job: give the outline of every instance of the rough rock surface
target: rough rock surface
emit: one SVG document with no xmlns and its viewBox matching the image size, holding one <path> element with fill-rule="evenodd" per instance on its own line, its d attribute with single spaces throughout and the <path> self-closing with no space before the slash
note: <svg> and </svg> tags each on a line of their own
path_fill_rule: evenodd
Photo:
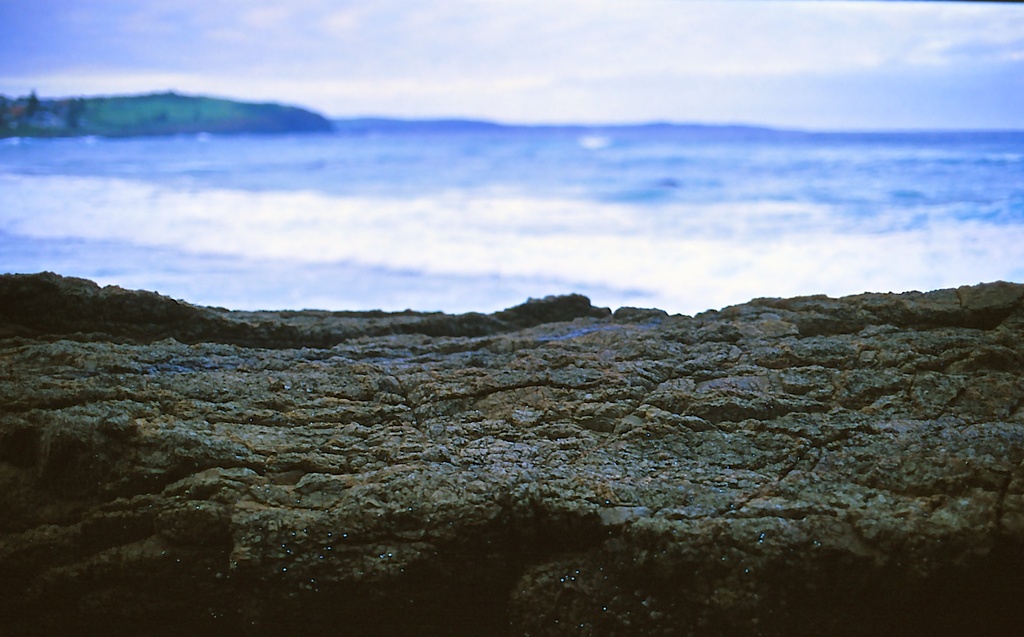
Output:
<svg viewBox="0 0 1024 637">
<path fill-rule="evenodd" d="M 610 314 L 581 297 L 547 298 L 491 315 L 295 312 L 233 313 L 47 274 L 0 276 L 0 631 L 7 635 L 107 634 L 120 635 L 478 635 L 1017 635 L 1024 620 L 1024 285 L 997 283 L 924 293 L 766 299 L 692 317 L 625 308 Z"/>
</svg>

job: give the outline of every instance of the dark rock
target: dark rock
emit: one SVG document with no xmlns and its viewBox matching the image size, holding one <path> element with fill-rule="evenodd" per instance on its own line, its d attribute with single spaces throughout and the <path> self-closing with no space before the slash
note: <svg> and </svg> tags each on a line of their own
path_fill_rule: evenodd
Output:
<svg viewBox="0 0 1024 637">
<path fill-rule="evenodd" d="M 586 296 L 574 295 L 534 300 L 492 315 L 477 314 L 449 315 L 439 313 L 330 312 L 312 310 L 271 312 L 229 312 L 223 309 L 199 307 L 150 292 L 124 290 L 115 286 L 101 288 L 91 281 L 44 273 L 35 275 L 0 275 L 0 337 L 20 336 L 49 339 L 72 334 L 76 340 L 89 340 L 144 343 L 169 338 L 188 343 L 211 342 L 267 348 L 330 347 L 351 339 L 396 334 L 420 334 L 430 336 L 481 336 L 508 332 L 545 323 L 609 315 L 607 308 L 593 308 Z"/>
<path fill-rule="evenodd" d="M 589 298 L 576 294 L 563 296 L 551 296 L 540 299 L 530 299 L 525 303 L 497 313 L 498 318 L 518 328 L 531 327 L 545 323 L 551 323 L 563 321 L 570 321 L 577 318 L 588 317 L 604 318 L 612 313 L 606 308 L 592 308 Z"/>
<path fill-rule="evenodd" d="M 48 274 L 0 276 L 0 624 L 4 634 L 245 635 L 293 634 L 722 635 L 1017 635 L 1024 611 L 1024 285 L 998 283 L 925 293 L 764 299 L 691 318 L 629 308 L 610 313 L 579 296 L 545 298 L 488 316 L 367 312 L 227 312 Z"/>
</svg>

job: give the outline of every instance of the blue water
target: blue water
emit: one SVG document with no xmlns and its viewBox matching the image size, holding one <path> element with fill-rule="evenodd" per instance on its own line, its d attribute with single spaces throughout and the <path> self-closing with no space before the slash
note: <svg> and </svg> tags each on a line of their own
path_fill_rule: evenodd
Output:
<svg viewBox="0 0 1024 637">
<path fill-rule="evenodd" d="M 815 134 L 736 127 L 507 127 L 450 123 L 347 122 L 331 135 L 32 140 L 0 141 L 0 272 L 49 270 L 125 287 L 150 289 L 192 302 L 242 309 L 292 308 L 491 311 L 547 294 L 581 292 L 600 305 L 661 307 L 671 312 L 693 313 L 758 297 L 936 289 L 993 280 L 1024 281 L 1024 133 Z"/>
</svg>

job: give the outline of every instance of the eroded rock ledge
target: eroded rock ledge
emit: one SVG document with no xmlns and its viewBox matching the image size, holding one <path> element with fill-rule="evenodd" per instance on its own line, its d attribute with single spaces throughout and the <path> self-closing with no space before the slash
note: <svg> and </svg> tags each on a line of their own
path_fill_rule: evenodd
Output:
<svg viewBox="0 0 1024 637">
<path fill-rule="evenodd" d="M 1024 615 L 1024 285 L 997 283 L 924 293 L 766 299 L 688 318 L 653 310 L 593 308 L 585 297 L 547 298 L 491 315 L 294 312 L 233 313 L 47 274 L 0 276 L 0 630 L 9 635 L 105 634 L 144 635 L 485 635 L 1017 635 Z"/>
</svg>

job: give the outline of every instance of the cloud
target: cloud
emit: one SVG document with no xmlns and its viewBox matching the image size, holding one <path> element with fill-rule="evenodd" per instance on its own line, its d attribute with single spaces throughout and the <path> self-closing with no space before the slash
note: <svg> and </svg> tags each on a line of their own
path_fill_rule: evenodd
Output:
<svg viewBox="0 0 1024 637">
<path fill-rule="evenodd" d="M 985 51 L 985 56 L 1020 55 L 1024 12 L 993 7 L 940 7 L 918 4 L 763 2 L 566 1 L 554 3 L 531 0 L 487 2 L 460 0 L 425 2 L 384 0 L 367 5 L 343 5 L 323 0 L 308 0 L 283 4 L 261 0 L 216 2 L 181 0 L 172 4 L 98 0 L 86 4 L 56 0 L 39 0 L 4 9 L 37 37 L 34 50 L 24 51 L 31 60 L 52 45 L 109 64 L 118 52 L 117 66 L 176 65 L 191 72 L 229 70 L 244 72 L 250 61 L 273 59 L 280 70 L 308 74 L 444 75 L 454 73 L 517 72 L 542 66 L 567 77 L 626 74 L 783 74 L 875 68 L 883 65 L 943 62 L 949 52 Z M 236 46 L 224 50 L 220 45 L 228 33 Z M 60 37 L 42 38 L 53 28 Z"/>
</svg>

